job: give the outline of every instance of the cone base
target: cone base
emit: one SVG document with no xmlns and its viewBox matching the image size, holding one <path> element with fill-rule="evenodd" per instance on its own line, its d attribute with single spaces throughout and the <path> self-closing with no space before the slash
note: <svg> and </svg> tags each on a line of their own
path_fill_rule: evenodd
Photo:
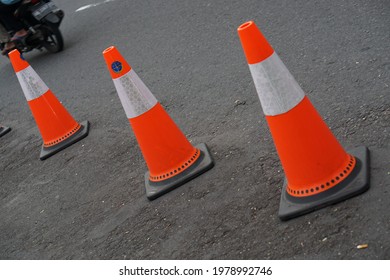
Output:
<svg viewBox="0 0 390 280">
<path fill-rule="evenodd" d="M 283 187 L 279 211 L 279 218 L 284 221 L 297 217 L 345 200 L 363 193 L 369 189 L 369 150 L 363 146 L 348 150 L 347 152 L 356 157 L 356 165 L 354 169 L 347 178 L 332 188 L 319 194 L 303 198 L 294 197 L 288 194 L 286 190 L 287 185 L 285 180 Z"/>
<path fill-rule="evenodd" d="M 206 145 L 207 144 L 202 143 L 196 146 L 201 152 L 201 154 L 195 163 L 191 166 L 181 173 L 173 177 L 163 181 L 157 182 L 153 182 L 149 180 L 149 170 L 145 175 L 146 195 L 149 200 L 153 200 L 178 187 L 184 184 L 207 171 L 211 169 L 214 165 L 213 160 Z"/>
<path fill-rule="evenodd" d="M 11 128 L 7 127 L 0 127 L 0 137 L 6 134 L 11 131 Z"/>
<path fill-rule="evenodd" d="M 68 147 L 84 138 L 88 136 L 89 130 L 89 121 L 85 121 L 80 123 L 80 128 L 75 134 L 63 141 L 53 146 L 47 147 L 42 146 L 40 157 L 41 160 L 44 160 L 51 156 Z"/>
</svg>

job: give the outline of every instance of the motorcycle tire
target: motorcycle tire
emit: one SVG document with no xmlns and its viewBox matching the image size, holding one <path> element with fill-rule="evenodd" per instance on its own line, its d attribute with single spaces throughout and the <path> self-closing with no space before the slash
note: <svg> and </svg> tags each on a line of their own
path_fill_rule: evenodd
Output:
<svg viewBox="0 0 390 280">
<path fill-rule="evenodd" d="M 56 53 L 62 51 L 64 46 L 64 43 L 62 35 L 58 27 L 57 26 L 49 25 L 41 25 L 40 28 L 43 33 L 44 37 L 44 42 L 43 40 L 42 45 L 48 52 L 52 53 Z"/>
</svg>

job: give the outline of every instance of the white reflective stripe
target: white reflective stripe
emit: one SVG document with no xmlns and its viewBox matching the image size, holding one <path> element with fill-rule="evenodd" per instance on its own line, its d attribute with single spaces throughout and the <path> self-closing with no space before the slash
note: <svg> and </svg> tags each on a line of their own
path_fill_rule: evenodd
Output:
<svg viewBox="0 0 390 280">
<path fill-rule="evenodd" d="M 125 111 L 128 118 L 133 118 L 138 116 L 146 112 L 156 105 L 157 101 L 154 96 L 142 81 L 135 72 L 134 70 L 131 70 L 120 78 L 113 79 L 114 83 L 123 107 Z"/>
<path fill-rule="evenodd" d="M 41 79 L 31 66 L 28 66 L 27 68 L 16 73 L 18 79 L 23 91 L 27 101 L 30 101 L 35 99 L 46 93 L 49 89 L 47 86 Z"/>
<path fill-rule="evenodd" d="M 300 103 L 305 96 L 304 92 L 275 52 L 275 53 L 262 62 L 255 64 L 250 64 L 249 66 L 260 101 L 265 115 L 269 116 L 273 116 L 288 112 L 290 110 Z"/>
</svg>

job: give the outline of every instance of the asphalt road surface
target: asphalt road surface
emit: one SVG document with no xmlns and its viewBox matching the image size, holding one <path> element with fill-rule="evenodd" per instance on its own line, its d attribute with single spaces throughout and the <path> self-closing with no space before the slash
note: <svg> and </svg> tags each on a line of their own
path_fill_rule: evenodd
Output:
<svg viewBox="0 0 390 280">
<path fill-rule="evenodd" d="M 61 28 L 65 42 L 65 51 L 55 54 L 35 51 L 24 56 L 77 121 L 90 120 L 91 129 L 88 137 L 45 161 L 39 161 L 41 137 L 11 65 L 4 56 L 0 61 L 0 122 L 13 128 L 11 132 L 0 139 L 0 259 L 390 259 L 390 151 L 389 147 L 390 107 L 390 1 L 337 0 L 213 1 L 170 0 L 166 1 L 136 0 L 56 0 L 66 14 Z M 344 147 L 367 146 L 371 152 L 371 189 L 362 195 L 287 222 L 281 222 L 277 216 L 284 175 L 270 135 L 236 31 L 237 27 L 247 20 L 254 20 Z M 110 45 L 116 46 L 193 144 L 207 143 L 216 162 L 214 168 L 196 179 L 154 201 L 148 201 L 145 195 L 144 174 L 147 169 L 101 54 Z M 359 244 L 369 244 L 367 249 L 356 249 Z"/>
</svg>

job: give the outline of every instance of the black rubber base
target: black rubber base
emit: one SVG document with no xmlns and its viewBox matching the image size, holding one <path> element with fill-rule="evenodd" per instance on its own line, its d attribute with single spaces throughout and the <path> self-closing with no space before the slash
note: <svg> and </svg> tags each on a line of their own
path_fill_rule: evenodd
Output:
<svg viewBox="0 0 390 280">
<path fill-rule="evenodd" d="M 288 194 L 286 190 L 287 184 L 285 180 L 282 192 L 279 211 L 279 218 L 284 221 L 294 218 L 325 207 L 348 199 L 354 196 L 361 194 L 369 189 L 369 150 L 364 146 L 352 149 L 347 152 L 356 158 L 356 164 L 354 169 L 347 178 L 346 178 L 340 183 L 328 190 L 312 196 L 301 198 L 294 197 Z"/>
<path fill-rule="evenodd" d="M 0 137 L 6 134 L 11 131 L 11 128 L 7 127 L 0 127 Z"/>
<path fill-rule="evenodd" d="M 213 160 L 206 145 L 202 143 L 196 146 L 201 152 L 199 157 L 194 164 L 193 164 L 187 169 L 181 173 L 173 177 L 163 181 L 157 182 L 153 182 L 149 180 L 149 170 L 145 175 L 146 195 L 149 200 L 153 200 L 178 187 L 184 184 L 207 171 L 211 169 L 214 165 Z"/>
<path fill-rule="evenodd" d="M 81 127 L 77 132 L 70 137 L 63 141 L 53 146 L 47 147 L 42 146 L 40 157 L 41 160 L 44 160 L 53 155 L 66 148 L 75 143 L 88 136 L 89 130 L 89 121 L 85 121 L 80 123 Z"/>
</svg>

